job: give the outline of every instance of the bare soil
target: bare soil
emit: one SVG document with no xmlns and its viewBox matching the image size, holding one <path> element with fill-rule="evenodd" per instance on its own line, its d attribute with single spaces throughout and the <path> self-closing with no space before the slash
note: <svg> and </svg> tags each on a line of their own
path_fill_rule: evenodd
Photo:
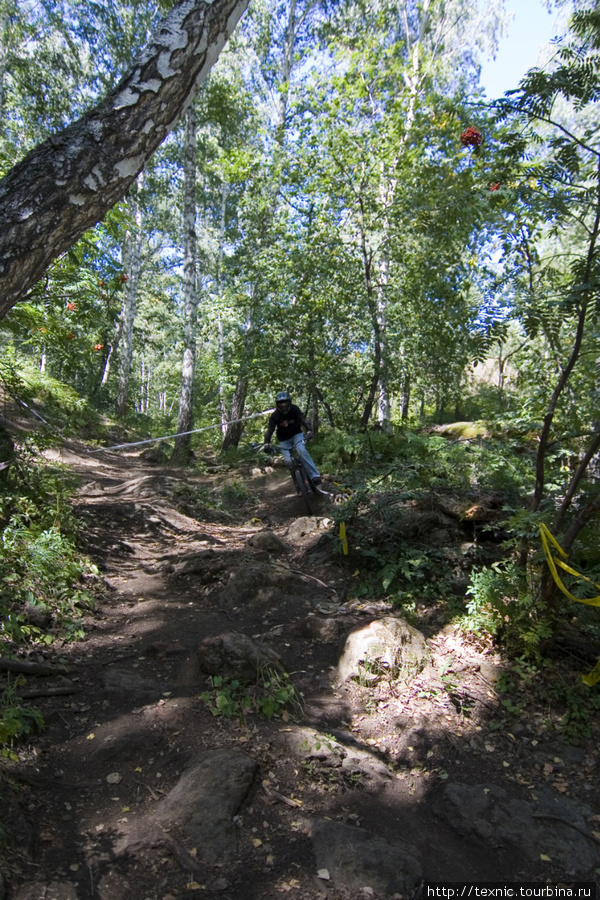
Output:
<svg viewBox="0 0 600 900">
<path fill-rule="evenodd" d="M 436 814 L 436 796 L 450 782 L 498 784 L 515 797 L 529 799 L 539 786 L 549 786 L 598 810 L 597 740 L 583 742 L 584 765 L 541 764 L 534 749 L 547 739 L 559 710 L 539 709 L 525 720 L 509 715 L 495 688 L 503 660 L 490 648 L 468 645 L 453 626 L 423 620 L 434 664 L 408 686 L 386 679 L 337 685 L 335 668 L 344 634 L 354 625 L 393 612 L 385 603 L 360 603 L 351 599 L 357 561 L 339 554 L 328 519 L 332 511 L 325 497 L 316 510 L 319 526 L 290 541 L 289 529 L 305 512 L 285 471 L 252 478 L 250 499 L 233 497 L 227 510 L 201 506 L 202 490 L 221 476 L 146 464 L 137 453 L 89 453 L 82 447 L 62 451 L 59 458 L 77 471 L 81 486 L 74 501 L 90 556 L 98 564 L 106 589 L 85 623 L 86 639 L 32 654 L 28 658 L 66 667 L 66 681 L 31 676 L 28 687 L 62 686 L 67 693 L 28 700 L 44 714 L 46 729 L 20 750 L 20 762 L 2 764 L 12 786 L 3 799 L 6 823 L 12 835 L 4 888 L 7 899 L 168 900 L 192 896 L 230 900 L 273 900 L 286 893 L 297 900 L 345 900 L 374 894 L 354 892 L 318 877 L 308 823 L 315 815 L 358 825 L 392 841 L 407 842 L 421 861 L 427 881 L 558 881 L 564 876 L 548 861 L 530 862 L 499 844 L 462 837 Z M 259 763 L 259 776 L 238 815 L 238 856 L 231 864 L 212 866 L 202 863 L 202 847 L 191 847 L 184 834 L 172 832 L 162 843 L 144 839 L 140 826 L 178 780 L 189 758 L 211 748 L 240 748 Z M 302 701 L 301 714 L 268 719 L 254 711 L 241 718 L 215 716 L 201 695 L 212 686 L 198 666 L 197 649 L 204 638 L 230 630 L 254 636 L 279 653 Z M 388 767 L 390 778 L 374 781 L 293 757 L 286 749 L 281 736 L 296 723 L 370 751 Z M 232 574 L 261 565 L 291 569 L 304 590 L 269 607 L 260 597 L 222 603 L 223 590 Z M 289 551 L 277 554 L 253 546 L 252 538 L 267 529 L 287 542 Z M 110 689 L 123 672 L 129 673 L 128 688 Z"/>
</svg>

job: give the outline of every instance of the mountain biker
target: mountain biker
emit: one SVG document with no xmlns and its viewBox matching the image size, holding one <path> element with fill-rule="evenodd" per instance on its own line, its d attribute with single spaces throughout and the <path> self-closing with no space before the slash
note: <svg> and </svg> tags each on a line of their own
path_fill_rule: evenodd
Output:
<svg viewBox="0 0 600 900">
<path fill-rule="evenodd" d="M 290 452 L 294 447 L 305 468 L 311 482 L 315 485 L 321 484 L 321 477 L 305 446 L 305 438 L 302 431 L 303 426 L 306 430 L 306 441 L 312 437 L 312 429 L 311 424 L 296 405 L 292 404 L 291 395 L 286 391 L 281 391 L 276 396 L 276 410 L 270 416 L 264 438 L 265 449 L 268 453 L 271 437 L 275 431 L 285 461 L 288 467 L 292 467 L 292 457 Z"/>
</svg>

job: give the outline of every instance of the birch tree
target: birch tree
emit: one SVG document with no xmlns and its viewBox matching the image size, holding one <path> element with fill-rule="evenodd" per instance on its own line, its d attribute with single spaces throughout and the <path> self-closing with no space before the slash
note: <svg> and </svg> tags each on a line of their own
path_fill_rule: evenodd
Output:
<svg viewBox="0 0 600 900">
<path fill-rule="evenodd" d="M 151 156 L 174 126 L 213 65 L 247 5 L 248 0 L 215 0 L 211 4 L 199 0 L 184 0 L 163 19 L 146 48 L 138 57 L 129 71 L 106 98 L 82 117 L 35 148 L 0 181 L 0 319 L 17 303 L 24 298 L 51 262 L 71 247 L 84 232 L 98 222 L 125 194 Z"/>
<path fill-rule="evenodd" d="M 181 386 L 177 424 L 178 437 L 176 439 L 173 456 L 174 462 L 185 462 L 190 452 L 190 434 L 193 424 L 194 379 L 196 355 L 196 325 L 198 297 L 197 292 L 196 261 L 196 108 L 193 102 L 186 112 L 184 150 L 184 208 L 183 223 L 184 245 L 183 283 L 184 291 L 184 342 Z"/>
<path fill-rule="evenodd" d="M 141 197 L 143 176 L 141 173 L 137 180 L 134 213 L 134 227 L 127 230 L 123 247 L 123 277 L 127 279 L 119 330 L 120 342 L 119 381 L 115 409 L 116 417 L 122 417 L 126 414 L 128 405 L 129 382 L 133 357 L 133 335 L 138 292 L 141 263 L 143 232 L 143 219 Z"/>
</svg>

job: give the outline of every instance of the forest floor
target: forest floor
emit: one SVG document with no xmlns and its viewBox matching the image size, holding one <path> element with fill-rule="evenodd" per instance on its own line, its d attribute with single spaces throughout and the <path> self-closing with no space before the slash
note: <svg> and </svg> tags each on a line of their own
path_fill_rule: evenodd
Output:
<svg viewBox="0 0 600 900">
<path fill-rule="evenodd" d="M 19 761 L 2 763 L 13 787 L 2 799 L 5 823 L 14 838 L 0 894 L 8 900 L 162 900 L 196 896 L 214 900 L 274 900 L 286 894 L 297 900 L 345 900 L 415 896 L 420 882 L 538 882 L 595 879 L 600 815 L 597 734 L 572 746 L 561 741 L 552 725 L 561 710 L 529 707 L 526 716 L 509 712 L 496 688 L 504 663 L 494 649 L 467 643 L 452 624 L 423 620 L 430 662 L 413 680 L 401 683 L 384 676 L 339 682 L 336 666 L 348 630 L 397 613 L 387 603 L 349 600 L 357 563 L 337 549 L 328 497 L 319 500 L 313 519 L 307 519 L 286 471 L 246 474 L 251 493 L 218 510 L 202 504 L 202 496 L 222 476 L 148 464 L 138 452 L 87 452 L 85 446 L 72 444 L 55 455 L 78 474 L 80 486 L 74 502 L 91 557 L 99 568 L 104 588 L 85 621 L 85 639 L 31 654 L 27 659 L 65 668 L 59 676 L 27 677 L 30 700 L 43 714 L 46 728 L 19 749 Z M 198 648 L 207 637 L 232 632 L 250 636 L 280 655 L 300 705 L 268 719 L 254 709 L 231 717 L 213 714 L 218 692 L 200 667 Z M 191 763 L 213 759 L 233 767 L 231 781 L 244 785 L 235 796 L 214 776 L 216 813 L 206 784 L 194 828 L 156 815 Z M 404 879 L 382 881 L 387 848 L 406 854 L 416 863 Z M 210 844 L 217 827 L 223 830 L 222 854 Z M 332 837 L 322 825 L 347 825 Z"/>
</svg>

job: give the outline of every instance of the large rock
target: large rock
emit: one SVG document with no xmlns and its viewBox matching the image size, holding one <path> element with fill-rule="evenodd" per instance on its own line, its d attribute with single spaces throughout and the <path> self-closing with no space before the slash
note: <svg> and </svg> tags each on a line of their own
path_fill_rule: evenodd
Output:
<svg viewBox="0 0 600 900">
<path fill-rule="evenodd" d="M 155 752 L 161 738 L 148 727 L 135 727 L 129 719 L 108 729 L 95 729 L 95 737 L 90 746 L 89 759 L 102 764 L 107 764 L 113 761 L 123 762 L 131 760 L 138 760 L 144 753 L 149 754 Z"/>
<path fill-rule="evenodd" d="M 231 573 L 225 586 L 219 593 L 219 602 L 228 609 L 252 604 L 259 613 L 262 609 L 266 614 L 278 610 L 294 609 L 297 613 L 298 604 L 302 601 L 310 608 L 317 605 L 326 595 L 326 589 L 321 589 L 314 579 L 306 578 L 281 563 L 250 563 Z"/>
<path fill-rule="evenodd" d="M 169 460 L 169 455 L 172 449 L 166 444 L 162 443 L 159 445 L 144 449 L 139 455 L 140 460 L 146 463 L 158 465 L 165 465 Z"/>
<path fill-rule="evenodd" d="M 254 549 L 276 554 L 281 553 L 289 553 L 290 547 L 277 535 L 268 529 L 264 529 L 251 536 L 246 543 Z"/>
<path fill-rule="evenodd" d="M 277 653 L 269 648 L 256 642 L 253 638 L 239 632 L 228 632 L 205 638 L 199 646 L 197 653 L 200 669 L 207 674 L 223 676 L 251 683 L 256 682 L 262 670 L 269 668 L 283 671 L 282 660 Z"/>
<path fill-rule="evenodd" d="M 407 681 L 415 677 L 425 665 L 428 659 L 427 645 L 422 634 L 402 619 L 389 616 L 362 624 L 352 629 L 347 638 L 338 665 L 338 680 L 340 684 L 352 677 L 359 677 L 364 674 L 367 678 L 373 674 L 385 672 L 401 680 Z"/>
<path fill-rule="evenodd" d="M 511 799 L 503 788 L 492 784 L 469 785 L 458 783 L 445 786 L 437 802 L 436 812 L 462 836 L 479 838 L 487 844 L 502 845 L 522 854 L 533 862 L 538 862 L 542 854 L 567 875 L 582 876 L 591 874 L 600 861 L 600 854 L 586 819 L 593 814 L 590 809 L 548 789 L 537 789 L 533 801 Z"/>
<path fill-rule="evenodd" d="M 370 887 L 377 895 L 391 896 L 396 895 L 411 896 L 423 877 L 420 861 L 405 847 L 398 844 L 391 844 L 382 838 L 364 829 L 324 819 L 318 819 L 311 824 L 311 835 L 318 871 L 325 870 L 336 885 L 350 888 L 358 892 Z"/>
<path fill-rule="evenodd" d="M 233 821 L 234 817 L 239 811 L 251 787 L 259 765 L 246 754 L 236 750 L 218 749 L 204 752 L 195 757 L 176 785 L 158 805 L 155 817 L 162 827 L 179 826 L 193 842 L 199 857 L 209 862 L 225 861 L 234 857 L 237 849 L 237 829 Z"/>
<path fill-rule="evenodd" d="M 326 643 L 334 643 L 339 639 L 340 634 L 344 627 L 343 623 L 340 619 L 309 614 L 296 625 L 294 629 L 295 633 L 302 637 Z"/>
<path fill-rule="evenodd" d="M 320 531 L 327 531 L 333 524 L 333 520 L 329 518 L 315 517 L 307 516 L 309 517 L 300 517 L 294 520 L 288 529 L 287 534 L 288 539 L 293 543 L 300 540 L 307 535 L 314 534 Z"/>
<path fill-rule="evenodd" d="M 170 684 L 160 682 L 156 679 L 143 676 L 133 671 L 112 666 L 103 673 L 103 687 L 107 692 L 128 693 L 138 696 L 146 702 L 160 699 L 164 692 L 169 692 Z"/>
<path fill-rule="evenodd" d="M 381 785 L 391 779 L 392 775 L 385 763 L 374 754 L 353 743 L 346 743 L 306 726 L 294 726 L 282 732 L 282 740 L 287 750 L 296 758 L 307 761 L 315 761 L 327 768 L 339 768 L 349 776 L 353 775 L 364 776 L 367 782 L 376 785 Z"/>
<path fill-rule="evenodd" d="M 203 573 L 215 557 L 215 553 L 211 548 L 205 549 L 189 554 L 178 560 L 171 559 L 164 563 L 159 567 L 159 571 L 165 571 L 178 577 L 200 573 Z"/>
</svg>

